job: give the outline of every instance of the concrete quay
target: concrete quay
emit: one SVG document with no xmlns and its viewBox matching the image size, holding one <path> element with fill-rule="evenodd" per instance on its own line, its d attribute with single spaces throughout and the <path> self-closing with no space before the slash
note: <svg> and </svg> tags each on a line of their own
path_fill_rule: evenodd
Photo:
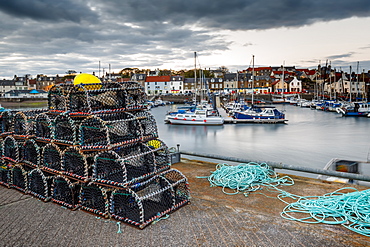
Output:
<svg viewBox="0 0 370 247">
<path fill-rule="evenodd" d="M 307 224 L 283 219 L 280 214 L 286 204 L 276 198 L 276 193 L 270 192 L 264 189 L 258 193 L 252 193 L 247 197 L 241 194 L 235 195 L 225 195 L 220 187 L 211 187 L 207 179 L 198 177 L 209 176 L 215 169 L 215 163 L 184 159 L 171 166 L 179 170 L 188 178 L 192 196 L 191 203 L 170 214 L 169 219 L 163 219 L 141 230 L 122 223 L 118 226 L 116 221 L 102 219 L 81 210 L 71 211 L 51 202 L 46 203 L 16 190 L 0 186 L 0 246 L 165 246 L 273 246 L 331 246 L 335 247 L 360 246 L 370 246 L 370 238 L 351 231 L 340 225 L 314 224 Z M 348 186 L 348 184 L 334 183 L 325 183 L 319 180 L 289 175 L 296 183 L 292 186 L 284 186 L 283 190 L 303 196 L 322 195 Z M 360 190 L 368 189 L 368 187 L 354 186 Z"/>
</svg>

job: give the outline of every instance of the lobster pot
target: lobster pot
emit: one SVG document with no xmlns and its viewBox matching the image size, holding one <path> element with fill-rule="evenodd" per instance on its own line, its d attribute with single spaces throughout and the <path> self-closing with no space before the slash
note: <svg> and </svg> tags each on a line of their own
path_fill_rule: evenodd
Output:
<svg viewBox="0 0 370 247">
<path fill-rule="evenodd" d="M 42 160 L 40 165 L 42 169 L 51 172 L 57 173 L 62 171 L 62 152 L 58 146 L 52 143 L 48 143 L 42 150 Z"/>
<path fill-rule="evenodd" d="M 15 112 L 9 111 L 4 111 L 0 113 L 1 129 L 1 136 L 6 136 L 14 133 L 13 123 L 14 117 Z"/>
<path fill-rule="evenodd" d="M 95 116 L 91 116 L 82 121 L 79 130 L 79 141 L 81 148 L 85 150 L 92 149 L 106 149 L 112 146 L 118 146 L 131 143 L 137 142 L 142 139 L 142 131 L 141 126 L 135 116 L 130 113 L 126 112 L 113 112 L 111 113 L 98 114 Z"/>
<path fill-rule="evenodd" d="M 147 111 L 136 111 L 138 112 L 133 112 L 134 115 L 137 119 L 141 126 L 142 130 L 142 138 L 144 141 L 152 139 L 158 138 L 158 131 L 157 127 L 156 122 L 153 115 Z"/>
<path fill-rule="evenodd" d="M 27 193 L 28 185 L 27 187 L 28 176 L 28 172 L 24 169 L 22 165 L 18 164 L 16 165 L 15 165 L 11 171 L 11 180 L 10 187 L 14 188 L 24 193 Z"/>
<path fill-rule="evenodd" d="M 76 209 L 78 205 L 79 199 L 79 194 L 80 186 L 77 184 L 72 184 L 70 180 L 67 178 L 61 176 L 57 176 L 55 177 L 54 177 L 52 185 L 51 200 L 56 203 L 66 207 L 70 209 Z"/>
<path fill-rule="evenodd" d="M 34 135 L 34 129 L 35 119 L 37 115 L 45 111 L 46 110 L 32 110 L 28 111 L 22 111 L 18 112 L 14 115 L 14 119 L 13 123 L 14 125 L 13 130 L 14 128 L 14 134 L 18 137 L 25 137 Z"/>
<path fill-rule="evenodd" d="M 34 129 L 33 131 L 37 140 L 42 141 L 46 141 L 50 142 L 54 136 L 54 126 L 53 122 L 56 116 L 54 115 L 48 115 L 45 113 L 41 113 L 36 116 L 34 125 Z"/>
<path fill-rule="evenodd" d="M 126 109 L 126 104 L 127 96 L 126 91 L 122 88 L 120 84 L 110 82 L 112 83 L 103 83 L 98 85 L 101 89 L 89 90 L 87 92 L 87 100 L 89 101 L 90 111 L 97 111 L 111 109 Z"/>
<path fill-rule="evenodd" d="M 92 184 L 90 185 L 82 185 L 80 194 L 80 198 L 79 202 L 81 209 L 100 216 L 108 218 L 109 213 L 109 198 L 110 192 L 103 188 L 103 187 Z"/>
<path fill-rule="evenodd" d="M 3 159 L 6 160 L 16 163 L 19 161 L 19 148 L 18 143 L 14 138 L 13 136 L 8 136 L 4 139 L 3 144 L 2 151 Z"/>
<path fill-rule="evenodd" d="M 76 144 L 77 140 L 77 131 L 76 122 L 73 120 L 71 118 L 67 113 L 63 113 L 56 117 L 53 122 L 54 132 L 54 138 L 56 142 L 64 144 L 72 144 L 70 145 Z"/>
<path fill-rule="evenodd" d="M 105 151 L 95 156 L 94 161 L 92 172 L 92 177 L 94 182 L 101 183 L 109 185 L 122 185 L 127 183 L 127 173 L 125 164 L 121 158 L 116 152 L 112 151 Z"/>
<path fill-rule="evenodd" d="M 67 111 L 67 96 L 70 89 L 70 87 L 65 87 L 61 85 L 54 85 L 48 92 L 48 109 L 50 110 L 63 111 Z"/>
<path fill-rule="evenodd" d="M 112 218 L 131 224 L 140 228 L 143 228 L 153 221 L 170 212 L 175 205 L 174 191 L 172 185 L 163 177 L 159 176 L 155 176 L 150 179 L 143 182 L 135 184 L 128 188 L 118 189 L 112 192 L 110 207 L 110 214 Z"/>
<path fill-rule="evenodd" d="M 11 165 L 6 162 L 5 162 L 1 160 L 0 163 L 0 185 L 3 185 L 8 187 L 10 182 L 10 171 Z"/>
<path fill-rule="evenodd" d="M 126 82 L 124 82 L 118 83 L 125 89 L 127 97 L 126 99 L 127 103 L 126 109 L 129 110 L 144 109 L 145 107 L 146 101 L 147 99 L 144 88 L 136 82 L 130 81 Z"/>
<path fill-rule="evenodd" d="M 143 143 L 152 150 L 154 154 L 155 158 L 155 164 L 158 170 L 165 168 L 171 164 L 171 158 L 169 150 L 167 146 L 163 141 L 159 139 L 156 139 Z"/>
<path fill-rule="evenodd" d="M 35 168 L 40 165 L 40 155 L 41 151 L 40 148 L 34 140 L 28 139 L 30 140 L 26 140 L 23 146 L 22 151 L 22 162 Z"/>
<path fill-rule="evenodd" d="M 84 181 L 88 179 L 88 165 L 86 157 L 79 149 L 78 147 L 69 147 L 63 152 L 62 159 L 62 164 L 61 168 L 63 174 L 71 177 L 76 179 Z"/>
<path fill-rule="evenodd" d="M 28 175 L 28 193 L 40 199 L 45 201 L 49 200 L 51 191 L 51 179 L 46 177 L 42 171 L 38 168 L 31 170 Z"/>
<path fill-rule="evenodd" d="M 132 182 L 154 175 L 157 171 L 157 167 L 155 164 L 155 156 L 153 151 L 145 145 L 141 143 L 136 143 L 121 147 L 116 150 L 121 157 L 126 168 L 127 172 L 127 181 Z"/>
<path fill-rule="evenodd" d="M 108 129 L 104 121 L 98 117 L 92 115 L 82 121 L 81 125 L 79 127 L 79 143 L 83 149 L 96 149 L 107 148 L 110 144 L 109 134 Z"/>
<path fill-rule="evenodd" d="M 190 191 L 188 181 L 187 179 L 182 173 L 175 169 L 171 169 L 161 173 L 160 176 L 164 177 L 171 185 L 173 188 L 174 192 L 175 204 L 175 208 L 177 208 L 184 204 L 189 202 L 190 200 Z"/>
</svg>

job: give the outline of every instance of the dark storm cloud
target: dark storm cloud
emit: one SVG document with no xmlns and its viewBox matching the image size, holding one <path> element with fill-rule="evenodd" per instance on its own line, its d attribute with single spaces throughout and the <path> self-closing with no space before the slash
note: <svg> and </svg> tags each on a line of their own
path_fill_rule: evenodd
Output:
<svg viewBox="0 0 370 247">
<path fill-rule="evenodd" d="M 80 22 L 82 17 L 87 18 L 96 17 L 95 13 L 92 12 L 85 3 L 78 0 L 2 0 L 0 3 L 0 11 L 12 16 L 16 18 L 28 18 L 36 20 L 42 20 L 53 21 L 66 20 L 76 22 Z"/>
<path fill-rule="evenodd" d="M 315 0 L 230 0 L 226 1 L 206 0 L 90 0 L 1 0 L 0 5 L 0 77 L 8 76 L 9 71 L 17 70 L 9 73 L 50 73 L 56 68 L 61 73 L 70 69 L 88 72 L 96 71 L 98 61 L 106 61 L 121 67 L 159 67 L 165 63 L 187 59 L 196 51 L 205 55 L 227 50 L 232 42 L 222 37 L 222 30 L 260 30 L 283 27 L 297 27 L 321 21 L 338 20 L 353 17 L 370 16 L 370 0 L 331 0 L 327 1 Z M 241 41 L 247 46 L 259 45 L 251 40 Z"/>
<path fill-rule="evenodd" d="M 125 1 L 117 0 L 113 0 L 103 7 L 116 15 L 123 15 L 133 22 L 160 22 L 167 21 L 177 25 L 196 23 L 205 27 L 218 28 L 236 30 L 265 29 L 283 27 L 294 27 L 311 24 L 318 21 L 338 20 L 356 16 L 361 17 L 370 15 L 370 1 L 366 0 L 330 0 L 326 1 L 318 0 L 252 0 L 230 0 L 226 1 L 204 0 L 190 0 L 186 1 L 180 0 L 129 0 Z"/>
</svg>

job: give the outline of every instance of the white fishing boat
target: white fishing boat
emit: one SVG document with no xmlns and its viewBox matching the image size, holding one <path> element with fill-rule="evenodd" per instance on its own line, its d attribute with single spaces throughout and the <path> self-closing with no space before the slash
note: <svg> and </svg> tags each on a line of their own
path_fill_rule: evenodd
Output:
<svg viewBox="0 0 370 247">
<path fill-rule="evenodd" d="M 223 125 L 224 121 L 224 118 L 220 116 L 216 112 L 209 110 L 201 109 L 197 109 L 193 112 L 177 113 L 178 114 L 171 115 L 167 115 L 165 121 L 165 122 L 170 124 L 191 125 Z"/>
</svg>

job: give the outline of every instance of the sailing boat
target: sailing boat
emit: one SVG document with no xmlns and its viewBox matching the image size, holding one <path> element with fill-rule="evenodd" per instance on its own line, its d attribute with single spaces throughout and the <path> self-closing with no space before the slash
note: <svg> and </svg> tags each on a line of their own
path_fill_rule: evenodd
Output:
<svg viewBox="0 0 370 247">
<path fill-rule="evenodd" d="M 189 125 L 223 125 L 224 121 L 224 118 L 218 114 L 217 110 L 215 110 L 204 107 L 204 104 L 199 104 L 195 101 L 196 106 L 195 111 L 191 112 L 190 111 L 186 112 L 179 112 L 175 114 L 167 115 L 165 119 L 166 123 L 174 124 Z M 195 82 L 195 89 L 196 91 L 195 96 L 195 100 L 197 95 L 197 87 L 196 64 L 196 60 L 197 56 L 195 51 L 194 53 L 195 63 L 194 74 Z M 202 92 L 202 87 L 201 90 Z"/>
</svg>

